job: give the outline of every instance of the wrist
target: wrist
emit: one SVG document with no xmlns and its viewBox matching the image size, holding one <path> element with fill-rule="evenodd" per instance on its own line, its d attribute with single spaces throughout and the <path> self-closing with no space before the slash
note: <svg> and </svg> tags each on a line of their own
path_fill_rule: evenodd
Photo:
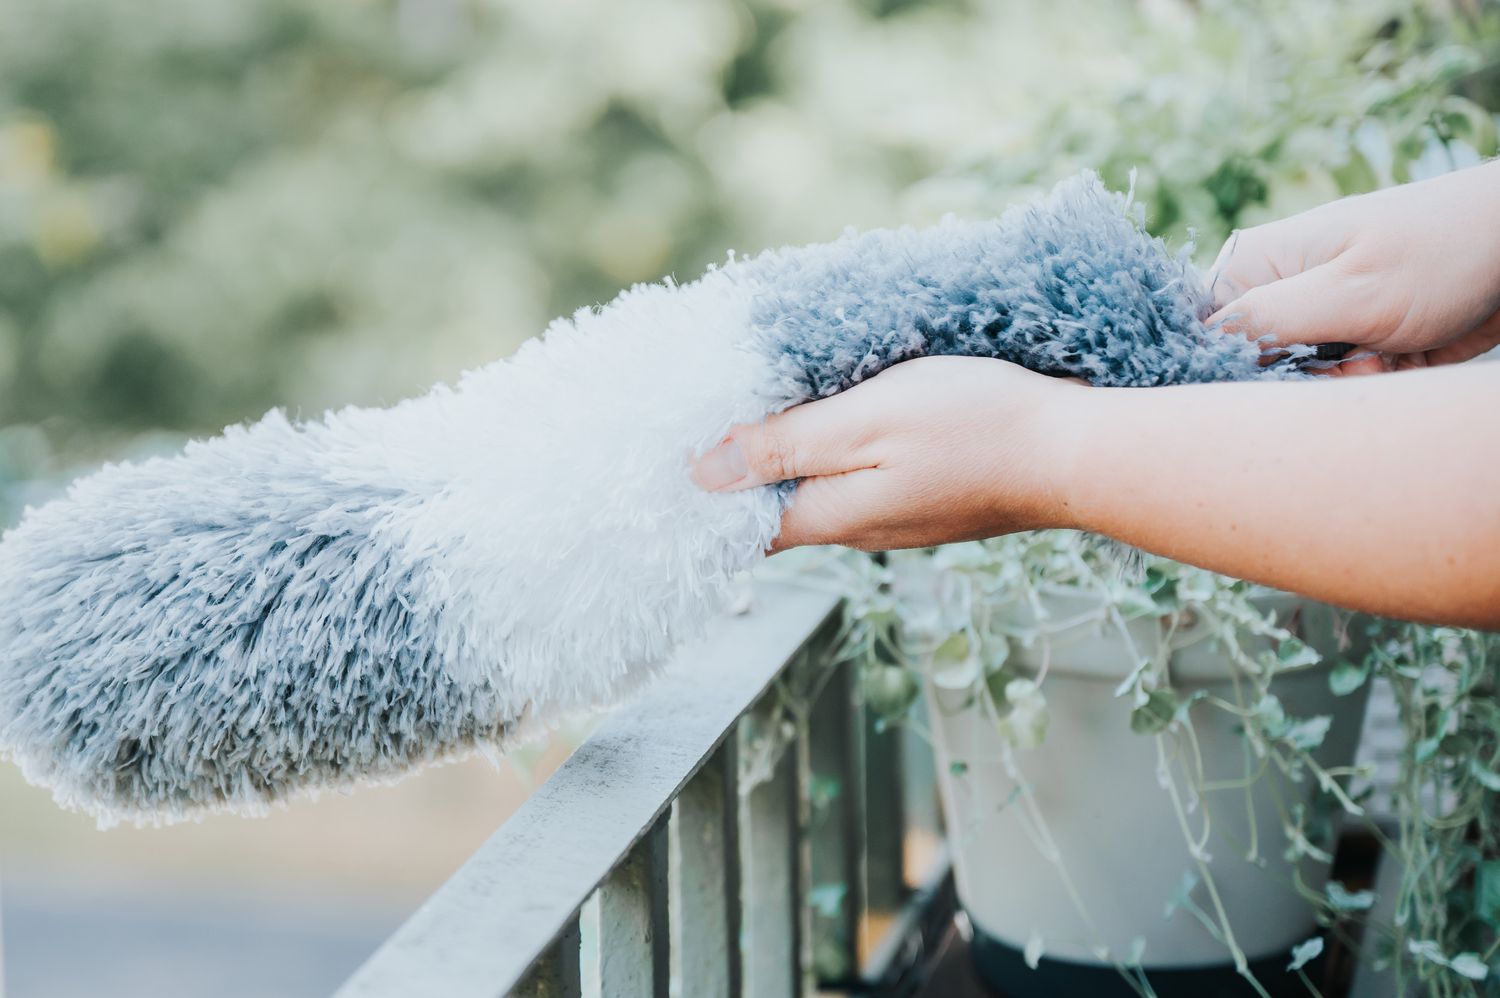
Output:
<svg viewBox="0 0 1500 998">
<path fill-rule="evenodd" d="M 1037 480 L 1039 484 L 1037 525 L 1041 528 L 1091 529 L 1093 490 L 1099 478 L 1097 451 L 1101 428 L 1107 424 L 1117 391 L 1059 383 L 1050 386 L 1038 411 L 1039 438 Z"/>
</svg>

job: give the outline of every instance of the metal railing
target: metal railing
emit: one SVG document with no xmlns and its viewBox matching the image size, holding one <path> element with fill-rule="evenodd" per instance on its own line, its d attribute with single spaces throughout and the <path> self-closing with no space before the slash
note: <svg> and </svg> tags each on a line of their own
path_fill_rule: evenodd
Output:
<svg viewBox="0 0 1500 998">
<path fill-rule="evenodd" d="M 839 622 L 836 597 L 783 585 L 758 587 L 749 612 L 717 622 L 709 638 L 680 652 L 664 676 L 610 716 L 541 788 L 342 986 L 341 996 L 499 995 L 721 998 L 799 996 L 821 989 L 887 995 L 915 962 L 949 895 L 937 826 L 930 754 L 904 729 L 884 729 L 864 709 L 855 672 L 826 654 Z"/>
</svg>

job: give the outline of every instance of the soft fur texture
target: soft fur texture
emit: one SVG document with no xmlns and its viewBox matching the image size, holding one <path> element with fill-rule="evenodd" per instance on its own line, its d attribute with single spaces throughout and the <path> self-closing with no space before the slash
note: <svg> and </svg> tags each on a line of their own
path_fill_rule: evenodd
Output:
<svg viewBox="0 0 1500 998">
<path fill-rule="evenodd" d="M 900 361 L 928 354 L 990 355 L 1112 386 L 1299 376 L 1295 361 L 1263 367 L 1257 346 L 1204 328 L 1204 290 L 1192 268 L 1141 232 L 1137 209 L 1087 175 L 998 220 L 869 233 L 729 264 L 688 285 L 637 286 L 599 310 L 583 310 L 505 360 L 388 410 L 348 409 L 299 426 L 277 413 L 169 458 L 107 468 L 26 517 L 0 544 L 0 749 L 63 803 L 111 820 L 167 821 L 215 810 L 257 811 L 295 791 L 385 777 L 483 744 L 506 744 L 530 726 L 620 698 L 722 606 L 731 577 L 757 563 L 776 533 L 790 487 L 705 495 L 689 482 L 687 455 L 715 445 L 732 425 L 842 390 Z"/>
</svg>

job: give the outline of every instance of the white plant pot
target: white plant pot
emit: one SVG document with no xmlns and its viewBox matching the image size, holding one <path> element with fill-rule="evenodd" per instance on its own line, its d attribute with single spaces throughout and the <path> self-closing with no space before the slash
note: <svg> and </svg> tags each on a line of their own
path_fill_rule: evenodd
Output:
<svg viewBox="0 0 1500 998">
<path fill-rule="evenodd" d="M 934 683 L 930 671 L 925 687 L 959 899 L 978 933 L 1018 953 L 1039 941 L 1047 960 L 1066 965 L 1108 967 L 1110 961 L 1127 961 L 1142 941 L 1141 962 L 1148 971 L 1223 968 L 1230 959 L 1227 947 L 1188 911 L 1164 912 L 1195 863 L 1171 797 L 1159 779 L 1158 738 L 1130 729 L 1131 698 L 1115 695 L 1133 663 L 1117 627 L 1089 624 L 1011 651 L 1010 663 L 1029 675 L 1047 667 L 1043 688 L 1051 721 L 1041 746 L 1009 750 L 1052 839 L 1047 844 L 1005 764 L 1007 749 L 990 715 L 973 706 L 973 696 Z M 1290 948 L 1315 932 L 1312 906 L 1293 889 L 1281 816 L 1314 795 L 1311 773 L 1298 785 L 1269 769 L 1249 788 L 1212 790 L 1203 795 L 1214 818 L 1206 862 L 1239 948 L 1252 960 L 1274 962 L 1283 977 Z M 1332 728 L 1314 757 L 1325 768 L 1352 764 L 1363 719 L 1366 689 L 1338 697 L 1329 690 L 1327 671 L 1340 658 L 1364 653 L 1345 634 L 1346 613 L 1280 594 L 1265 601 L 1325 661 L 1278 675 L 1271 686 L 1291 717 L 1333 716 Z M 1185 696 L 1199 689 L 1235 702 L 1235 665 L 1209 641 L 1202 622 L 1173 634 L 1169 671 L 1173 688 Z M 1243 778 L 1248 748 L 1233 715 L 1199 702 L 1190 709 L 1206 783 Z M 1159 647 L 1166 628 L 1150 616 L 1127 625 L 1138 648 Z M 1080 597 L 1052 597 L 1045 606 L 1052 620 L 1071 620 L 1094 608 Z M 1302 859 L 1302 881 L 1317 892 L 1326 884 L 1327 864 Z M 1188 896 L 1209 915 L 1216 909 L 1201 878 Z M 1172 752 L 1189 752 L 1187 741 L 1169 732 L 1163 744 Z M 1202 806 L 1185 816 L 1192 834 L 1202 830 Z M 1082 993 L 1053 987 L 1026 994 Z M 1184 993 L 1206 994 L 1198 983 Z"/>
</svg>

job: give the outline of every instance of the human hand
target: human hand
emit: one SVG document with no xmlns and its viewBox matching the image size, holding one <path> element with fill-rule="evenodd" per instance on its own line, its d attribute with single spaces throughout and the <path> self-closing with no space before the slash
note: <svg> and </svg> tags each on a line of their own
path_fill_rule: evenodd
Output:
<svg viewBox="0 0 1500 998">
<path fill-rule="evenodd" d="M 1068 398 L 1080 390 L 1074 383 L 1033 373 L 1011 363 L 982 358 L 928 357 L 901 363 L 839 395 L 795 407 L 760 423 L 737 426 L 725 441 L 695 462 L 693 478 L 710 491 L 733 491 L 791 479 L 802 479 L 771 551 L 813 544 L 837 544 L 869 550 L 921 547 L 1062 524 L 1059 476 L 1071 431 Z"/>
<path fill-rule="evenodd" d="M 1235 233 L 1225 244 L 1212 271 L 1215 313 L 1209 322 L 1223 321 L 1227 330 L 1257 337 L 1268 334 L 1276 345 L 1349 343 L 1363 349 L 1333 371 L 1352 374 L 1456 363 L 1478 356 L 1500 343 L 1500 165 L 1499 161 L 1427 180 L 1336 201 L 1292 217 Z"/>
</svg>

